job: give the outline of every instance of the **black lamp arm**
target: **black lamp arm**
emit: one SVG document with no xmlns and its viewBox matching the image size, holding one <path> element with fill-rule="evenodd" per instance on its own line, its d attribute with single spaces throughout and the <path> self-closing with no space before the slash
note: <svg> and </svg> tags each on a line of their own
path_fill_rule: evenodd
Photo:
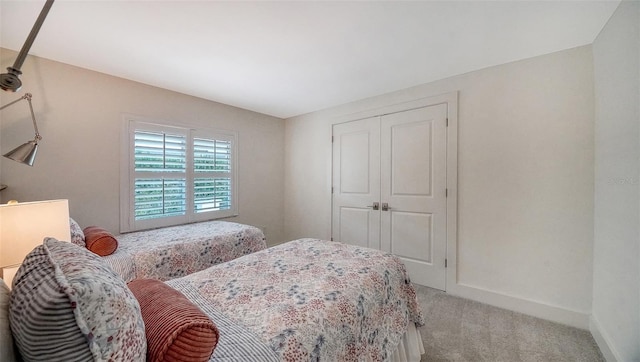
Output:
<svg viewBox="0 0 640 362">
<path fill-rule="evenodd" d="M 47 0 L 36 21 L 34 25 L 18 55 L 14 63 L 13 67 L 7 68 L 9 71 L 18 72 L 18 74 L 22 74 L 20 70 L 36 37 L 50 9 L 53 4 L 54 0 Z"/>
<path fill-rule="evenodd" d="M 54 0 L 46 0 L 46 2 L 32 29 L 18 55 L 12 67 L 7 67 L 7 73 L 0 74 L 0 89 L 15 92 L 21 88 L 22 83 L 19 77 L 22 73 L 21 68 L 28 54 L 28 52 L 36 37 L 50 9 L 53 4 Z"/>
</svg>

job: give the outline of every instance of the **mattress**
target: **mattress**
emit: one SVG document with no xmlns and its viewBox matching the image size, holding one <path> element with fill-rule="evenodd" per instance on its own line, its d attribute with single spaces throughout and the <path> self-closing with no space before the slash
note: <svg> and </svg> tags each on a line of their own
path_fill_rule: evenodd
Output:
<svg viewBox="0 0 640 362">
<path fill-rule="evenodd" d="M 160 279 L 164 281 L 184 276 L 233 259 L 265 249 L 266 241 L 264 234 L 259 228 L 248 225 L 223 221 L 210 221 L 129 233 L 117 236 L 118 248 L 114 254 L 104 257 L 104 261 L 127 282 L 135 279 L 144 278 Z"/>
</svg>

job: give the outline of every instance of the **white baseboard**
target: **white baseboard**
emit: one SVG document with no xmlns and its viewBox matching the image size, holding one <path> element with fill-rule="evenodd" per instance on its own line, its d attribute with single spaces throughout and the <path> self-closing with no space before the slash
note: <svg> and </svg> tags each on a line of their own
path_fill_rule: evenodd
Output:
<svg viewBox="0 0 640 362">
<path fill-rule="evenodd" d="M 566 325 L 572 326 L 580 329 L 589 330 L 589 324 L 590 314 L 571 310 L 534 301 L 491 291 L 484 289 L 457 283 L 454 285 L 447 285 L 447 293 L 505 309 L 525 314 Z"/>
<path fill-rule="evenodd" d="M 600 325 L 595 316 L 591 315 L 590 319 L 589 328 L 590 331 L 600 350 L 607 362 L 616 362 L 621 360 L 618 358 L 618 354 L 610 343 L 610 339 L 605 332 L 601 329 Z"/>
</svg>

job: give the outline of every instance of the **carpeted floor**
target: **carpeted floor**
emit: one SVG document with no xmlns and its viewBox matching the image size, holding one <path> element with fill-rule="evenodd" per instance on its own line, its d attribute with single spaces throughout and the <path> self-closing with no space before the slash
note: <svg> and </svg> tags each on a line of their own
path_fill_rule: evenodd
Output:
<svg viewBox="0 0 640 362">
<path fill-rule="evenodd" d="M 420 329 L 426 352 L 421 361 L 471 361 L 475 362 L 486 361 L 503 361 L 507 362 L 530 361 L 542 362 L 561 361 L 599 362 L 604 360 L 590 332 L 525 315 L 450 295 L 440 291 L 416 285 L 418 297 L 426 322 Z"/>
</svg>

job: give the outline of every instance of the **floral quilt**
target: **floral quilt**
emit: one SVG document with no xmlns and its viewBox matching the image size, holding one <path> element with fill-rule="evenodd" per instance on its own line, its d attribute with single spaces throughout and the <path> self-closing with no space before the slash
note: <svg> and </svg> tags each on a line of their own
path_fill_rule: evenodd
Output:
<svg viewBox="0 0 640 362">
<path fill-rule="evenodd" d="M 139 278 L 148 278 L 166 280 L 184 276 L 220 263 L 228 261 L 266 248 L 266 241 L 263 233 L 259 228 L 237 223 L 221 221 L 204 222 L 157 229 L 130 233 L 117 236 L 118 248 L 115 253 L 103 258 L 126 282 Z"/>
<path fill-rule="evenodd" d="M 166 283 L 182 292 L 214 320 L 220 329 L 221 339 L 210 361 L 224 360 L 337 361 L 388 361 L 397 347 L 410 322 L 421 326 L 423 321 L 414 290 L 403 263 L 396 257 L 381 251 L 334 242 L 314 239 L 299 239 L 233 260 Z M 242 340 L 233 340 L 238 335 L 243 335 Z"/>
</svg>

